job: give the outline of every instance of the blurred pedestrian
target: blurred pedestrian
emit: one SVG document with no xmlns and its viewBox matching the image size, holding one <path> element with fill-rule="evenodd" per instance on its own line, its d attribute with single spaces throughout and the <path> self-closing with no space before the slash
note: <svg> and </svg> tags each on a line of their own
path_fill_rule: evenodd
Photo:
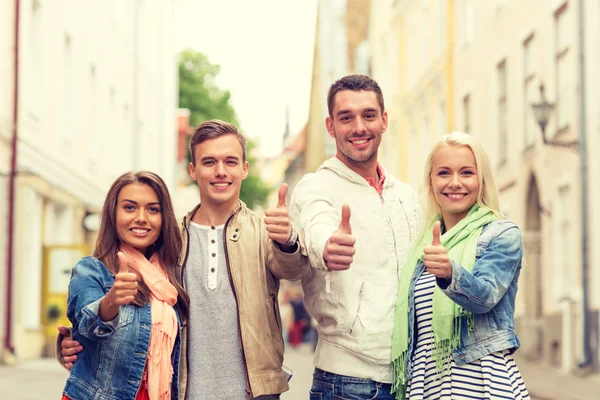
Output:
<svg viewBox="0 0 600 400">
<path fill-rule="evenodd" d="M 397 399 L 454 399 L 459 398 L 496 399 L 529 399 L 528 393 L 512 355 L 520 345 L 514 322 L 514 309 L 523 252 L 520 230 L 513 222 L 503 219 L 498 210 L 498 192 L 487 157 L 475 137 L 464 133 L 453 133 L 441 137 L 433 147 L 427 159 L 423 187 L 428 189 L 427 228 L 417 241 L 406 260 L 401 273 L 393 334 L 394 384 Z"/>
</svg>

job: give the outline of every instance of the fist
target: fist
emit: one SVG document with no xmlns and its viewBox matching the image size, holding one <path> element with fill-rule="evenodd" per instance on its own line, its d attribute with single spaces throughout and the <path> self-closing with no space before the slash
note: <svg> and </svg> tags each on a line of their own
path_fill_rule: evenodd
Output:
<svg viewBox="0 0 600 400">
<path fill-rule="evenodd" d="M 122 252 L 118 252 L 117 257 L 118 255 L 119 269 L 115 277 L 115 281 L 112 287 L 108 293 L 112 296 L 113 304 L 120 306 L 133 302 L 134 298 L 138 291 L 138 283 L 137 274 L 129 272 L 127 261 L 125 256 Z"/>
<path fill-rule="evenodd" d="M 451 280 L 452 274 L 452 263 L 444 247 L 441 243 L 441 222 L 437 221 L 433 227 L 433 237 L 431 246 L 425 246 L 424 251 L 424 262 L 427 272 L 439 278 Z"/>
<path fill-rule="evenodd" d="M 287 245 L 292 233 L 292 225 L 289 216 L 286 201 L 286 195 L 288 186 L 285 182 L 281 187 L 278 193 L 278 202 L 276 208 L 270 208 L 265 211 L 265 223 L 269 238 L 277 242 L 282 245 Z"/>
<path fill-rule="evenodd" d="M 340 224 L 338 228 L 326 243 L 323 253 L 323 259 L 325 260 L 327 267 L 331 270 L 346 270 L 350 268 L 355 252 L 355 243 L 356 241 L 352 233 L 350 222 L 350 209 L 348 205 L 342 205 L 342 216 Z"/>
</svg>

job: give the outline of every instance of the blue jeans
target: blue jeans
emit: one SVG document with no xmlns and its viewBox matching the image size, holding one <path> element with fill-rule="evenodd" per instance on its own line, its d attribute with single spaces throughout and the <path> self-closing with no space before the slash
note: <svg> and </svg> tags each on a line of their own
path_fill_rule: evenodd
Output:
<svg viewBox="0 0 600 400">
<path fill-rule="evenodd" d="M 316 368 L 313 375 L 313 382 L 309 396 L 309 400 L 368 400 L 372 399 L 383 400 L 395 400 L 395 395 L 390 394 L 391 388 L 391 384 L 378 382 L 365 378 L 358 378 L 340 375 L 324 371 L 320 369 Z"/>
</svg>

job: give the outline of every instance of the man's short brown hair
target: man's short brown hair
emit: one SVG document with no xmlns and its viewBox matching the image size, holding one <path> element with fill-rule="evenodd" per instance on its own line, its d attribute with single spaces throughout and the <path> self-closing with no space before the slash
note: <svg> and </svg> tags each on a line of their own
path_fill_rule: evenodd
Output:
<svg viewBox="0 0 600 400">
<path fill-rule="evenodd" d="M 243 161 L 246 162 L 246 139 L 242 133 L 233 125 L 224 121 L 214 119 L 203 122 L 196 128 L 189 142 L 189 149 L 191 153 L 192 164 L 195 164 L 195 157 L 194 150 L 195 146 L 207 140 L 218 138 L 222 136 L 231 134 L 236 136 L 242 148 L 243 157 Z"/>
</svg>

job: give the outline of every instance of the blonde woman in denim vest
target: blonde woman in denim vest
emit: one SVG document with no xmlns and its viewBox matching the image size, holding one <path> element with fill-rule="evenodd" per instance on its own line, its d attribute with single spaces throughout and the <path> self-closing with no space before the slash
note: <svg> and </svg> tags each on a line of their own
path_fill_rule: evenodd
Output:
<svg viewBox="0 0 600 400">
<path fill-rule="evenodd" d="M 515 301 L 523 251 L 520 230 L 515 224 L 501 217 L 498 211 L 498 196 L 487 157 L 474 137 L 464 133 L 453 133 L 441 137 L 433 147 L 426 161 L 424 187 L 428 192 L 428 206 L 424 229 L 407 258 L 400 276 L 393 335 L 394 390 L 398 399 L 450 399 L 465 398 L 488 399 L 530 399 L 512 355 L 519 345 L 514 322 Z"/>
<path fill-rule="evenodd" d="M 187 317 L 189 306 L 189 299 L 175 273 L 177 257 L 181 248 L 181 239 L 168 190 L 162 179 L 154 173 L 144 171 L 135 173 L 125 173 L 114 182 L 108 192 L 103 206 L 100 230 L 93 257 L 84 257 L 73 268 L 69 286 L 67 316 L 73 324 L 72 335 L 83 347 L 67 381 L 63 393 L 63 400 L 112 399 L 129 400 L 164 400 L 177 398 L 177 379 L 180 342 L 181 320 Z"/>
</svg>

